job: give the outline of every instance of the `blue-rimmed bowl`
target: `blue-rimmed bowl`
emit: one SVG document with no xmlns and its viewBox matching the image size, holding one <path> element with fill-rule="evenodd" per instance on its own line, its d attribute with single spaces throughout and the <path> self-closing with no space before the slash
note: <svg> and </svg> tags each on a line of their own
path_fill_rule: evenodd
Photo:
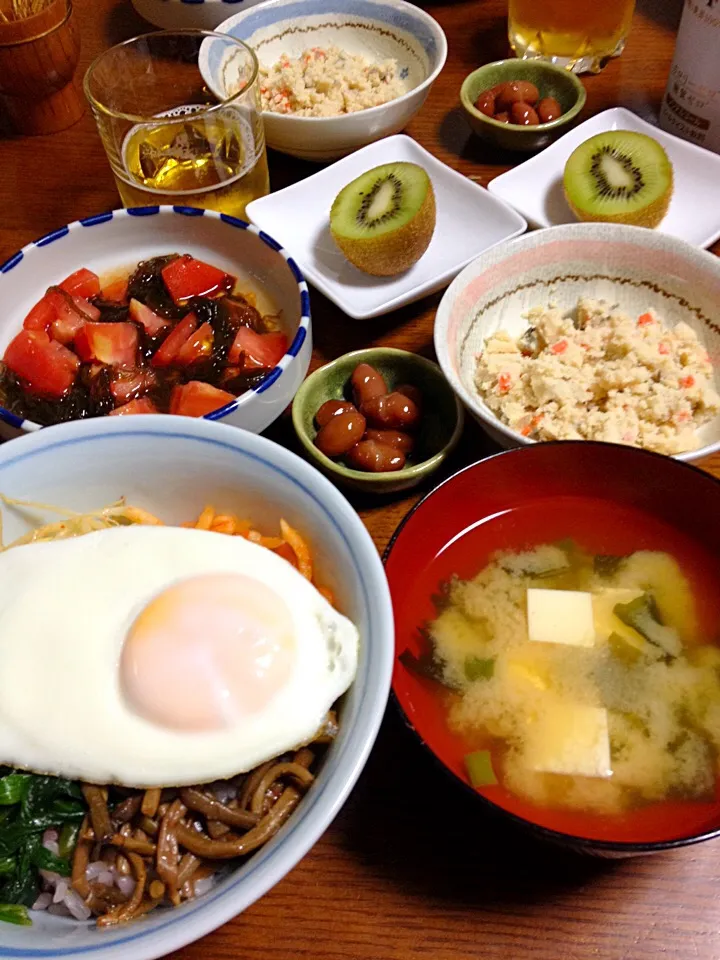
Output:
<svg viewBox="0 0 720 960">
<path fill-rule="evenodd" d="M 259 306 L 280 315 L 280 321 L 291 343 L 287 353 L 261 384 L 207 416 L 256 433 L 269 426 L 289 404 L 308 370 L 312 347 L 310 309 L 307 285 L 296 263 L 278 243 L 251 224 L 217 212 L 186 207 L 160 206 L 118 210 L 96 215 L 67 225 L 24 247 L 0 266 L 0 300 L 4 307 L 0 323 L 0 356 L 20 328 L 29 309 L 41 298 L 48 286 L 55 284 L 80 267 L 86 267 L 101 275 L 131 268 L 140 261 L 163 254 L 187 252 L 228 271 L 253 290 L 267 296 L 266 304 L 259 300 Z M 39 424 L 23 419 L 0 407 L 0 436 L 6 439 L 39 429 Z"/>
<path fill-rule="evenodd" d="M 385 104 L 333 117 L 302 117 L 263 111 L 267 146 L 303 159 L 321 161 L 336 159 L 379 139 L 400 132 L 423 105 L 433 83 L 443 67 L 447 56 L 447 41 L 442 28 L 430 14 L 405 0 L 269 0 L 261 5 L 237 13 L 217 27 L 217 31 L 241 39 L 254 49 L 261 68 L 271 68 L 283 54 L 295 59 L 309 48 L 336 46 L 347 53 L 361 55 L 371 62 L 395 59 L 406 93 Z M 232 57 L 220 58 L 210 41 L 201 51 L 199 65 L 206 83 L 221 99 L 232 93 Z"/>
<path fill-rule="evenodd" d="M 31 928 L 0 923 L 0 957 L 24 960 L 148 960 L 171 952 L 211 931 L 249 906 L 280 880 L 310 849 L 336 815 L 362 769 L 375 738 L 387 700 L 393 656 L 393 615 L 387 583 L 377 550 L 357 513 L 329 481 L 297 456 L 267 439 L 200 419 L 155 415 L 75 422 L 40 431 L 0 447 L 0 491 L 9 496 L 85 510 L 108 504 L 123 495 L 131 502 L 152 511 L 171 524 L 193 518 L 209 502 L 219 510 L 251 518 L 260 526 L 275 530 L 281 515 L 305 534 L 311 543 L 319 576 L 336 594 L 338 607 L 358 625 L 361 641 L 358 673 L 340 709 L 340 733 L 323 760 L 315 783 L 278 835 L 202 898 L 175 908 L 161 908 L 129 926 L 105 929 L 35 912 Z M 7 542 L 29 528 L 22 515 L 4 509 L 4 537 Z"/>
</svg>

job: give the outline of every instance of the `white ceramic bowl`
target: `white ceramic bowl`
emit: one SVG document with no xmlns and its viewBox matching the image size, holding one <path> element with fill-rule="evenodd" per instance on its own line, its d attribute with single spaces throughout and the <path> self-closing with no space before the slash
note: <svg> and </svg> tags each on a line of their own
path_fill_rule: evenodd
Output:
<svg viewBox="0 0 720 960">
<path fill-rule="evenodd" d="M 447 41 L 441 28 L 432 16 L 405 0 L 269 0 L 259 6 L 236 14 L 218 26 L 217 30 L 241 39 L 254 49 L 261 67 L 271 67 L 284 53 L 293 59 L 310 47 L 334 45 L 349 53 L 362 55 L 373 62 L 391 58 L 397 61 L 407 92 L 387 104 L 336 117 L 314 118 L 263 112 L 267 146 L 303 159 L 321 161 L 336 159 L 376 140 L 401 131 L 423 104 L 435 79 L 443 68 L 447 53 Z M 228 64 L 214 64 L 211 41 L 200 58 L 201 71 L 208 85 L 222 98 L 228 94 L 223 79 Z"/>
<path fill-rule="evenodd" d="M 0 301 L 5 305 L 0 319 L 0 356 L 21 327 L 25 316 L 46 290 L 82 266 L 101 274 L 132 267 L 143 259 L 174 252 L 193 254 L 266 291 L 274 310 L 279 310 L 290 344 L 287 354 L 261 384 L 207 417 L 258 433 L 270 425 L 287 407 L 306 374 L 312 351 L 310 311 L 307 285 L 297 265 L 280 245 L 254 226 L 224 214 L 194 208 L 163 206 L 111 211 L 66 225 L 23 248 L 0 266 Z M 0 436 L 6 439 L 39 429 L 39 425 L 0 408 Z"/>
<path fill-rule="evenodd" d="M 606 299 L 632 315 L 654 308 L 669 327 L 682 320 L 691 326 L 705 345 L 715 366 L 720 367 L 720 259 L 675 238 L 648 229 L 606 224 L 579 223 L 537 231 L 498 246 L 481 255 L 458 275 L 442 298 L 435 320 L 434 340 L 438 361 L 455 391 L 490 436 L 505 448 L 534 442 L 501 422 L 480 398 L 473 385 L 475 358 L 489 336 L 502 328 L 517 337 L 529 326 L 523 315 L 534 306 L 552 303 L 566 310 L 574 307 L 581 295 Z M 692 462 L 720 449 L 720 416 L 700 429 L 701 448 L 676 456 L 681 460 Z"/>
<path fill-rule="evenodd" d="M 380 725 L 388 695 L 394 644 L 393 614 L 385 575 L 377 550 L 357 513 L 328 480 L 294 454 L 266 439 L 208 421 L 159 415 L 76 422 L 43 430 L 0 447 L 0 490 L 6 495 L 80 509 L 96 508 L 123 496 L 173 524 L 195 517 L 207 502 L 224 511 L 238 513 L 275 528 L 281 515 L 308 535 L 322 580 L 336 592 L 339 607 L 359 626 L 361 649 L 357 676 L 342 705 L 339 736 L 327 752 L 315 783 L 279 834 L 205 896 L 175 909 L 160 909 L 128 926 L 103 930 L 87 924 L 34 912 L 31 928 L 0 923 L 0 957 L 27 960 L 52 957 L 69 960 L 148 960 L 169 953 L 209 932 L 249 906 L 280 880 L 308 851 L 336 815 L 362 769 Z M 6 541 L 28 529 L 20 516 L 3 509 Z"/>
</svg>

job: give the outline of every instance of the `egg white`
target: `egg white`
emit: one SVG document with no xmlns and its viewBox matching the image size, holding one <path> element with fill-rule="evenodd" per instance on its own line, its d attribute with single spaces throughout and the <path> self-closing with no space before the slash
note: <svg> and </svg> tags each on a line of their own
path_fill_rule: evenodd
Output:
<svg viewBox="0 0 720 960">
<path fill-rule="evenodd" d="M 67 540 L 24 545 L 0 553 L 0 762 L 31 770 L 95 782 L 141 787 L 191 784 L 225 778 L 247 770 L 312 738 L 334 701 L 350 686 L 356 672 L 359 640 L 357 627 L 336 611 L 291 564 L 270 551 L 243 538 L 179 527 L 131 526 L 103 530 Z M 284 599 L 292 617 L 297 653 L 292 676 L 261 713 L 246 718 L 234 727 L 206 733 L 167 729 L 137 716 L 122 696 L 119 673 L 120 658 L 127 631 L 143 607 L 160 592 L 186 577 L 218 573 L 244 573 L 268 584 Z"/>
</svg>

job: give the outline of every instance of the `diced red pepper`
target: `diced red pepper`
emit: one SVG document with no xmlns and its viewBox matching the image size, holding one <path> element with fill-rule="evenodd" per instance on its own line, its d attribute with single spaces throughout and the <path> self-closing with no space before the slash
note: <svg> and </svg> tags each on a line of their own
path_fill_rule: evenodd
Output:
<svg viewBox="0 0 720 960">
<path fill-rule="evenodd" d="M 651 324 L 654 322 L 654 318 L 652 314 L 646 312 L 646 313 L 640 315 L 637 322 L 638 326 L 642 326 Z"/>
<path fill-rule="evenodd" d="M 75 339 L 75 348 L 78 355 L 83 361 L 96 361 L 120 368 L 133 369 L 136 365 L 139 336 L 137 329 L 132 323 L 120 322 L 116 323 L 86 323 L 77 333 Z"/>
<path fill-rule="evenodd" d="M 109 416 L 121 416 L 131 414 L 150 414 L 157 413 L 158 409 L 149 398 L 136 399 L 116 408 L 110 412 Z"/>
<path fill-rule="evenodd" d="M 110 385 L 110 390 L 117 404 L 123 404 L 137 398 L 155 385 L 156 377 L 153 371 L 147 368 L 130 371 L 120 371 L 113 379 Z"/>
<path fill-rule="evenodd" d="M 48 331 L 52 322 L 57 318 L 57 314 L 53 305 L 45 295 L 28 313 L 23 323 L 23 329 Z"/>
<path fill-rule="evenodd" d="M 100 293 L 100 284 L 99 277 L 91 271 L 85 268 L 81 268 L 62 281 L 59 286 L 68 293 L 74 296 L 78 296 L 88 299 L 95 296 Z"/>
<path fill-rule="evenodd" d="M 285 334 L 280 332 L 260 334 L 249 327 L 243 326 L 238 329 L 237 334 L 228 354 L 229 363 L 242 365 L 245 369 L 252 368 L 258 368 L 273 369 L 287 351 L 288 345 L 288 339 Z"/>
<path fill-rule="evenodd" d="M 235 395 L 206 383 L 198 381 L 190 381 L 189 383 L 173 388 L 170 403 L 170 413 L 183 416 L 201 417 L 218 409 L 235 400 Z"/>
<path fill-rule="evenodd" d="M 128 279 L 117 279 L 104 286 L 101 291 L 101 296 L 103 300 L 115 303 L 123 304 L 127 301 L 128 285 Z"/>
<path fill-rule="evenodd" d="M 189 313 L 182 319 L 168 335 L 153 355 L 150 362 L 153 367 L 163 367 L 171 365 L 175 360 L 180 349 L 197 327 L 198 321 L 194 314 Z"/>
<path fill-rule="evenodd" d="M 73 385 L 80 363 L 74 353 L 55 341 L 42 331 L 22 330 L 10 343 L 5 351 L 4 360 L 10 370 L 27 383 L 29 390 L 40 395 L 59 398 L 65 396 Z"/>
<path fill-rule="evenodd" d="M 149 337 L 156 337 L 164 330 L 170 326 L 171 322 L 155 313 L 148 307 L 135 299 L 131 299 L 129 305 L 129 315 L 132 320 L 142 325 Z"/>
<path fill-rule="evenodd" d="M 180 348 L 175 359 L 176 363 L 181 366 L 190 365 L 211 355 L 213 347 L 214 337 L 213 327 L 206 321 L 194 332 L 190 336 Z"/>
<path fill-rule="evenodd" d="M 188 255 L 184 255 L 170 262 L 162 271 L 162 276 L 169 293 L 176 303 L 181 303 L 193 297 L 200 296 L 207 296 L 232 289 L 235 283 L 235 278 L 229 275 L 222 270 Z"/>
</svg>

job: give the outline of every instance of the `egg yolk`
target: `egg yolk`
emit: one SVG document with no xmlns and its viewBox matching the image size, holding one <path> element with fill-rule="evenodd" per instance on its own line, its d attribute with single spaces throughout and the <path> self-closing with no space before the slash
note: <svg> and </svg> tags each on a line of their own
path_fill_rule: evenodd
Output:
<svg viewBox="0 0 720 960">
<path fill-rule="evenodd" d="M 120 681 L 123 694 L 137 715 L 165 727 L 199 732 L 227 728 L 262 710 L 291 677 L 297 653 L 291 614 L 284 600 L 268 585 L 249 576 L 237 574 L 209 574 L 189 578 L 164 590 L 144 607 L 128 632 L 120 660 Z"/>
</svg>

